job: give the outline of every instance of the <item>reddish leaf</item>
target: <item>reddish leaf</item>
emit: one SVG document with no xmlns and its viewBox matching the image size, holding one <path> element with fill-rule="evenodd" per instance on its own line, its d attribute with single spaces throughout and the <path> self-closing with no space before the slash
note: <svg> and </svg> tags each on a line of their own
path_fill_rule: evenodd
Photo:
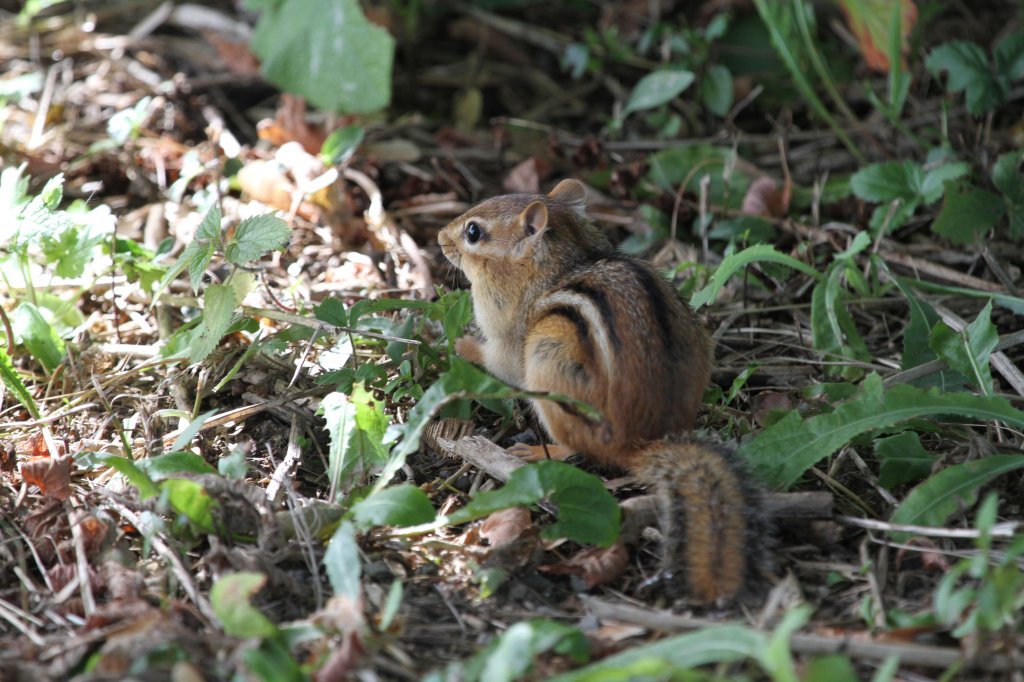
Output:
<svg viewBox="0 0 1024 682">
<path fill-rule="evenodd" d="M 890 69 L 889 56 L 889 45 L 893 18 L 892 3 L 888 0 L 840 0 L 840 5 L 847 19 L 849 26 L 859 42 L 861 52 L 868 66 L 877 71 L 886 72 Z M 908 37 L 917 19 L 918 12 L 913 0 L 900 0 L 902 8 L 901 27 L 901 58 L 905 69 L 905 57 L 909 48 Z"/>
<path fill-rule="evenodd" d="M 776 181 L 768 176 L 760 176 L 750 184 L 742 202 L 741 211 L 746 214 L 767 217 L 782 217 L 787 214 L 791 197 L 792 181 L 786 181 L 782 190 L 778 189 Z"/>
<path fill-rule="evenodd" d="M 519 538 L 532 524 L 531 516 L 529 510 L 521 507 L 513 507 L 493 513 L 481 524 L 480 535 L 488 540 L 492 547 L 497 547 L 508 543 Z"/>
<path fill-rule="evenodd" d="M 48 457 L 42 457 L 19 463 L 19 470 L 25 482 L 29 484 L 38 486 L 43 496 L 63 500 L 67 499 L 70 494 L 70 475 L 72 462 L 70 458 L 55 459 Z"/>
<path fill-rule="evenodd" d="M 615 581 L 620 577 L 628 565 L 629 555 L 624 543 L 620 541 L 610 547 L 606 548 L 595 548 L 583 551 L 559 564 L 542 566 L 539 570 L 558 575 L 576 575 L 582 578 L 588 587 L 593 587 Z"/>
</svg>

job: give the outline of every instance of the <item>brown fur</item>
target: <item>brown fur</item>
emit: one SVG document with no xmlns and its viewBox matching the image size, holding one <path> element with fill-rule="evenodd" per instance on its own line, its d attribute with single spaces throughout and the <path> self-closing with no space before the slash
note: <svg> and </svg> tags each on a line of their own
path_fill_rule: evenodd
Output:
<svg viewBox="0 0 1024 682">
<path fill-rule="evenodd" d="M 585 188 L 577 181 L 564 180 L 548 195 L 506 195 L 483 202 L 446 226 L 438 237 L 444 253 L 471 281 L 475 315 L 484 339 L 459 339 L 458 354 L 480 364 L 506 382 L 533 391 L 558 392 L 592 404 L 605 418 L 600 426 L 559 403 L 534 399 L 533 406 L 549 435 L 568 452 L 579 452 L 605 464 L 626 468 L 660 491 L 665 502 L 666 562 L 684 567 L 695 596 L 710 602 L 737 595 L 746 577 L 744 485 L 732 465 L 716 448 L 693 441 L 665 441 L 661 438 L 691 430 L 711 370 L 712 350 L 707 332 L 670 285 L 649 263 L 619 254 L 584 215 Z"/>
</svg>

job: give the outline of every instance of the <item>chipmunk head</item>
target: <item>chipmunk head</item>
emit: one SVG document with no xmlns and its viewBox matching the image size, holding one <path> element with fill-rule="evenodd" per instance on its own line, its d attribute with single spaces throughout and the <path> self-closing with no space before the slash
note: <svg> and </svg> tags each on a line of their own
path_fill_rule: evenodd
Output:
<svg viewBox="0 0 1024 682">
<path fill-rule="evenodd" d="M 578 180 L 568 179 L 562 181 L 547 195 L 515 194 L 499 196 L 482 202 L 446 226 L 439 235 L 439 242 L 446 257 L 464 272 L 471 283 L 486 273 L 487 268 L 503 270 L 499 265 L 513 261 L 524 267 L 532 263 L 536 268 L 545 265 L 568 264 L 611 250 L 609 242 L 585 217 L 586 189 Z"/>
</svg>

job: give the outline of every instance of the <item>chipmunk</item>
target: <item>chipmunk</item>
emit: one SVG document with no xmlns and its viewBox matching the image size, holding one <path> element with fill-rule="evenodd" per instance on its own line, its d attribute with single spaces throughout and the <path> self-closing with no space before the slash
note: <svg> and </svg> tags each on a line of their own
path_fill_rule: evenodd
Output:
<svg viewBox="0 0 1024 682">
<path fill-rule="evenodd" d="M 511 194 L 484 201 L 447 225 L 438 235 L 442 252 L 469 279 L 476 320 L 483 338 L 462 337 L 456 341 L 456 352 L 509 384 L 529 391 L 561 393 L 594 406 L 604 417 L 599 425 L 564 403 L 540 399 L 530 401 L 555 447 L 516 445 L 510 451 L 531 461 L 548 454 L 560 459 L 577 452 L 604 464 L 628 470 L 660 495 L 660 521 L 664 538 L 663 563 L 666 574 L 683 568 L 692 595 L 704 602 L 725 602 L 742 591 L 762 557 L 763 516 L 755 512 L 757 493 L 741 474 L 727 449 L 689 437 L 712 366 L 712 344 L 705 328 L 669 283 L 647 262 L 620 254 L 585 215 L 586 189 L 578 180 L 566 179 L 547 195 Z"/>
</svg>

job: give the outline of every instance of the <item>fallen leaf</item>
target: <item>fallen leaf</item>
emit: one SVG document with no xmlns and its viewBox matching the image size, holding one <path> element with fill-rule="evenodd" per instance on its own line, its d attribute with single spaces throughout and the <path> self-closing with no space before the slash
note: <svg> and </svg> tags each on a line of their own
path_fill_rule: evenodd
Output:
<svg viewBox="0 0 1024 682">
<path fill-rule="evenodd" d="M 521 507 L 513 507 L 495 512 L 488 516 L 481 525 L 480 532 L 481 537 L 487 539 L 492 547 L 498 547 L 519 538 L 532 524 L 532 519 L 529 510 Z"/>
<path fill-rule="evenodd" d="M 764 426 L 772 412 L 781 411 L 787 412 L 793 408 L 792 402 L 788 395 L 782 393 L 771 391 L 764 391 L 755 395 L 751 400 L 752 406 L 752 415 L 755 421 L 760 425 Z"/>
<path fill-rule="evenodd" d="M 766 217 L 782 217 L 787 214 L 790 202 L 792 189 L 792 181 L 787 181 L 779 191 L 776 181 L 768 176 L 760 176 L 751 183 L 743 199 L 740 211 L 745 214 Z"/>
<path fill-rule="evenodd" d="M 56 459 L 49 457 L 40 457 L 19 464 L 19 470 L 25 483 L 38 486 L 43 496 L 61 500 L 67 499 L 71 495 L 70 484 L 70 474 L 73 461 L 69 458 Z"/>
<path fill-rule="evenodd" d="M 622 575 L 628 565 L 629 554 L 624 543 L 620 540 L 610 547 L 606 548 L 594 548 L 582 551 L 559 564 L 540 566 L 539 570 L 556 575 L 575 575 L 581 577 L 585 584 L 590 588 L 615 581 Z"/>
<path fill-rule="evenodd" d="M 507 192 L 536 194 L 540 193 L 540 184 L 551 172 L 551 167 L 549 163 L 539 157 L 531 156 L 514 167 L 505 178 L 503 182 L 503 187 Z"/>
</svg>

